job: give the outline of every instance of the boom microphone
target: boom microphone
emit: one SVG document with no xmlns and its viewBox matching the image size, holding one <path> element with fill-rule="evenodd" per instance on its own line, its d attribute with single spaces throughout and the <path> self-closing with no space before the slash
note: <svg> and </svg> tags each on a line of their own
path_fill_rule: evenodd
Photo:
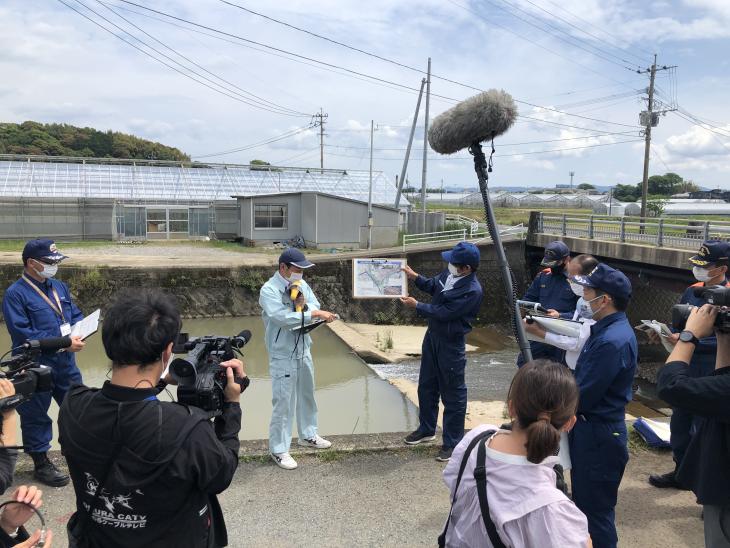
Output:
<svg viewBox="0 0 730 548">
<path fill-rule="evenodd" d="M 65 336 L 61 337 L 52 337 L 36 340 L 28 340 L 20 346 L 25 349 L 36 350 L 36 349 L 42 352 L 57 352 L 57 351 L 71 346 L 71 340 L 69 336 Z"/>
<path fill-rule="evenodd" d="M 428 140 L 433 150 L 442 154 L 452 154 L 470 146 L 474 143 L 484 141 L 505 133 L 514 123 L 517 113 L 517 108 L 511 95 L 502 90 L 492 89 L 474 96 L 459 103 L 435 118 L 428 134 Z"/>
</svg>

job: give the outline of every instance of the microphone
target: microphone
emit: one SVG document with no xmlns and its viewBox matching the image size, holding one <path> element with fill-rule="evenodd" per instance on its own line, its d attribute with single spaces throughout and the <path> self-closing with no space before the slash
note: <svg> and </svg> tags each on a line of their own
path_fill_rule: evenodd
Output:
<svg viewBox="0 0 730 548">
<path fill-rule="evenodd" d="M 57 351 L 71 346 L 71 338 L 67 335 L 62 337 L 53 337 L 35 340 L 28 340 L 20 346 L 27 350 L 38 350 L 42 352 L 57 352 Z"/>
<path fill-rule="evenodd" d="M 250 342 L 251 338 L 252 338 L 252 334 L 250 330 L 242 330 L 236 337 L 236 339 L 243 339 L 243 343 L 239 346 L 243 346 L 249 342 Z"/>
<path fill-rule="evenodd" d="M 442 113 L 434 119 L 428 134 L 428 140 L 433 150 L 441 154 L 452 154 L 469 147 L 474 143 L 482 142 L 504 133 L 513 125 L 517 115 L 517 108 L 511 95 L 502 90 L 491 89 L 467 99 L 459 103 L 450 109 Z"/>
</svg>

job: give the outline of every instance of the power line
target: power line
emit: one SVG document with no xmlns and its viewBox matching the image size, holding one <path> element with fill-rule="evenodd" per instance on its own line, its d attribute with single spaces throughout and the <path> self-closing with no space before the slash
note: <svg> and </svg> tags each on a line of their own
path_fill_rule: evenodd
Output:
<svg viewBox="0 0 730 548">
<path fill-rule="evenodd" d="M 269 49 L 329 67 L 345 71 L 349 73 L 400 88 L 413 92 L 419 92 L 419 89 L 403 84 L 330 63 L 320 60 L 295 53 L 273 46 L 252 40 L 244 37 L 187 20 L 173 15 L 138 4 L 129 0 L 118 0 L 121 2 L 131 5 L 198 27 L 231 37 Z M 515 99 L 515 102 L 541 109 L 600 123 L 633 128 L 637 126 L 592 118 L 566 112 L 560 111 L 556 109 L 539 105 L 526 101 Z M 431 96 L 443 99 L 455 103 L 461 100 L 437 94 L 431 94 Z M 460 83 L 461 86 L 467 87 L 480 92 L 485 90 L 466 84 Z"/>
<path fill-rule="evenodd" d="M 590 46 L 602 52 L 601 54 L 592 51 L 580 45 L 547 30 L 543 27 L 528 20 L 501 6 L 489 0 L 484 0 L 489 4 L 534 27 L 566 43 L 598 57 L 606 61 L 627 69 L 633 71 L 634 69 L 626 66 L 620 62 L 615 61 L 605 55 L 613 57 L 623 62 L 628 63 L 620 58 L 595 46 Z M 519 11 L 539 20 L 536 16 L 506 0 L 502 0 L 503 3 L 508 5 Z M 559 32 L 568 36 L 564 31 L 548 22 L 544 22 L 548 27 L 556 29 Z"/>
<path fill-rule="evenodd" d="M 190 79 L 220 94 L 250 106 L 278 114 L 283 113 L 263 107 L 244 98 L 238 95 L 234 95 L 225 91 L 212 86 L 177 68 L 156 57 L 127 39 L 111 30 L 80 11 L 63 0 L 56 0 L 89 21 L 147 56 L 185 77 Z M 127 34 L 130 34 L 101 15 L 100 17 Z M 96 12 L 78 0 L 75 1 L 82 5 L 88 10 L 94 13 Z M 188 71 L 200 77 L 200 75 L 188 68 L 183 66 Z M 145 43 L 135 37 L 132 37 L 142 43 Z M 154 50 L 151 46 L 147 45 L 147 47 Z"/>
<path fill-rule="evenodd" d="M 282 114 L 287 113 L 296 116 L 303 116 L 308 117 L 312 115 L 310 114 L 298 111 L 283 106 L 263 98 L 244 89 L 207 69 L 155 37 L 113 9 L 107 4 L 101 0 L 95 0 L 100 4 L 139 31 L 161 45 L 196 67 L 236 89 L 246 95 L 253 97 L 253 101 L 259 102 L 263 105 L 267 105 L 273 108 L 282 110 Z M 123 31 L 132 36 L 127 31 Z"/>
<path fill-rule="evenodd" d="M 575 150 L 592 148 L 629 143 L 637 143 L 643 141 L 640 139 L 633 139 L 629 140 L 617 141 L 614 142 L 563 148 L 526 152 L 520 152 L 504 154 L 497 152 L 494 154 L 500 157 L 508 157 L 544 154 Z M 448 156 L 434 158 L 434 161 L 465 160 L 471 160 L 472 156 Z M 330 152 L 329 154 L 333 156 L 360 159 L 363 157 L 343 154 L 339 154 Z M 380 157 L 374 159 L 386 161 L 402 161 L 402 158 L 392 158 Z"/>
<path fill-rule="evenodd" d="M 644 59 L 628 50 L 620 48 L 605 40 L 589 32 L 583 28 L 574 24 L 554 13 L 553 13 L 534 2 L 530 0 L 523 0 L 535 7 L 553 17 L 559 20 L 573 28 L 595 39 L 596 40 L 623 52 L 627 53 L 632 56 L 643 61 Z M 627 63 L 632 64 L 631 62 L 624 59 L 621 60 Z"/>
<path fill-rule="evenodd" d="M 313 128 L 313 124 L 286 132 L 282 134 L 265 140 L 220 152 L 197 155 L 193 155 L 194 158 L 207 158 L 231 154 L 248 150 L 283 140 Z"/>
</svg>

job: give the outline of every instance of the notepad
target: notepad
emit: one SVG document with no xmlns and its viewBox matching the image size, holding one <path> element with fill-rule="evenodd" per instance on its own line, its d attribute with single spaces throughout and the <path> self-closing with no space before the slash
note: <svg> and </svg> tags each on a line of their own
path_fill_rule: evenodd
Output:
<svg viewBox="0 0 730 548">
<path fill-rule="evenodd" d="M 95 311 L 72 326 L 70 337 L 79 337 L 83 340 L 97 331 L 100 317 L 100 308 Z"/>
</svg>

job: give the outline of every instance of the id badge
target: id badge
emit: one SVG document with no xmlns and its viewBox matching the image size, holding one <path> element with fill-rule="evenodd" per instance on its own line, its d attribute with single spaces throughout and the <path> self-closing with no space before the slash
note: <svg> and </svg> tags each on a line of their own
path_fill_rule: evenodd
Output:
<svg viewBox="0 0 730 548">
<path fill-rule="evenodd" d="M 62 324 L 61 324 L 60 328 L 61 336 L 67 336 L 71 334 L 71 325 L 67 322 Z"/>
</svg>

